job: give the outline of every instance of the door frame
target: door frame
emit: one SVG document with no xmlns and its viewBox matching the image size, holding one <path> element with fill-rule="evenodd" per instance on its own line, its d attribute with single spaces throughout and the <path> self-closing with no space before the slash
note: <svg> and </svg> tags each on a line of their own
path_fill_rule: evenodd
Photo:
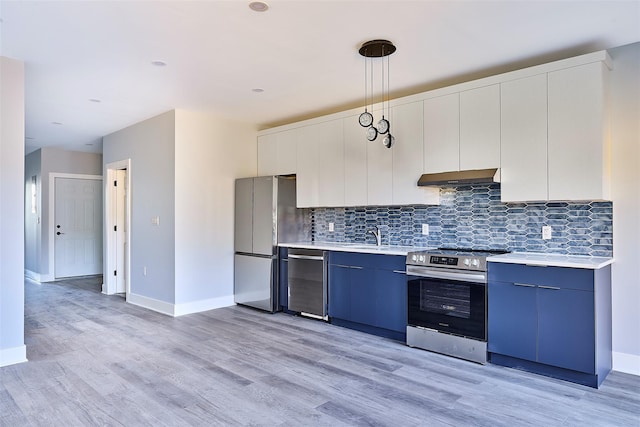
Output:
<svg viewBox="0 0 640 427">
<path fill-rule="evenodd" d="M 102 294 L 112 295 L 116 293 L 116 284 L 113 275 L 108 273 L 114 271 L 117 260 L 117 256 L 113 258 L 112 254 L 116 247 L 116 242 L 113 234 L 107 231 L 112 230 L 116 222 L 116 213 L 114 201 L 115 196 L 112 191 L 113 186 L 108 185 L 116 179 L 116 170 L 126 169 L 126 181 L 125 179 L 126 197 L 125 222 L 126 223 L 125 240 L 127 243 L 124 256 L 126 266 L 125 271 L 125 280 L 126 284 L 125 293 L 125 300 L 129 302 L 130 294 L 131 262 L 131 158 L 109 163 L 105 165 L 105 170 L 106 178 L 104 181 L 104 224 L 104 269 Z"/>
<path fill-rule="evenodd" d="M 56 278 L 55 265 L 55 185 L 56 178 L 80 179 L 89 180 L 103 180 L 103 175 L 98 175 L 78 174 L 50 172 L 49 175 L 49 204 L 48 208 L 49 218 L 48 224 L 49 230 L 49 245 L 48 250 L 49 274 L 46 281 L 52 281 L 59 280 Z M 104 218 L 103 220 L 103 235 L 104 233 Z"/>
</svg>

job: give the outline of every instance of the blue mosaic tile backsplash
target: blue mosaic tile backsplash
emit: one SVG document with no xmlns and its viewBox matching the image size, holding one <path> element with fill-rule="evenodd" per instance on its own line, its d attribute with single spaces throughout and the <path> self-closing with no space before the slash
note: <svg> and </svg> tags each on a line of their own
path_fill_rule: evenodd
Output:
<svg viewBox="0 0 640 427">
<path fill-rule="evenodd" d="M 375 236 L 366 232 L 378 224 L 382 234 L 382 245 L 473 248 L 478 249 L 504 249 L 509 251 L 554 253 L 599 256 L 613 256 L 613 208 L 611 202 L 597 202 L 585 203 L 561 202 L 501 203 L 499 184 L 441 189 L 439 206 L 404 206 L 328 208 L 317 208 L 310 210 L 313 241 L 365 243 L 375 244 Z M 552 240 L 542 240 L 542 225 L 550 225 L 553 229 Z M 429 224 L 429 236 L 422 235 L 422 224 Z M 328 232 L 330 222 L 334 223 L 334 232 Z"/>
</svg>

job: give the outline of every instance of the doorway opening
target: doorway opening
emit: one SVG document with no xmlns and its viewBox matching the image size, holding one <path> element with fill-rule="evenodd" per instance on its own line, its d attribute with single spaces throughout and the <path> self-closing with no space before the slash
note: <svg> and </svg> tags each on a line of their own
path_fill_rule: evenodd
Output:
<svg viewBox="0 0 640 427">
<path fill-rule="evenodd" d="M 110 295 L 116 294 L 123 295 L 128 302 L 130 293 L 130 243 L 131 193 L 130 194 L 131 159 L 106 164 L 105 197 L 105 234 L 106 244 L 104 278 L 103 293 Z"/>
</svg>

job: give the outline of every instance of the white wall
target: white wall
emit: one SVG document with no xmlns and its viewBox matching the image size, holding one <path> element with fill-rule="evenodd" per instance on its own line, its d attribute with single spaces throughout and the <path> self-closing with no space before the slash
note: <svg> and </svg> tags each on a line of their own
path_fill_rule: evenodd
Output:
<svg viewBox="0 0 640 427">
<path fill-rule="evenodd" d="M 24 167 L 24 63 L 0 56 L 0 366 L 26 361 L 26 348 L 24 344 L 24 193 L 23 187 Z"/>
<path fill-rule="evenodd" d="M 227 121 L 207 114 L 176 110 L 176 155 L 175 159 L 176 191 L 175 199 L 176 237 L 176 314 L 180 314 L 225 306 L 233 305 L 234 195 L 234 182 L 237 177 L 255 176 L 257 169 L 257 128 L 253 125 Z"/>
<path fill-rule="evenodd" d="M 612 124 L 611 138 L 612 142 L 612 192 L 614 221 L 614 254 L 615 262 L 612 268 L 613 318 L 613 369 L 640 375 L 640 175 L 640 43 L 633 44 L 609 50 L 613 62 L 613 67 L 611 84 Z"/>
<path fill-rule="evenodd" d="M 95 175 L 102 175 L 102 155 L 98 153 L 79 152 L 47 147 L 35 151 L 27 155 L 25 161 L 25 225 L 26 229 L 25 240 L 25 267 L 29 276 L 37 280 L 45 281 L 54 280 L 53 270 L 49 264 L 49 257 L 51 234 L 49 226 L 49 220 L 51 213 L 49 207 L 49 173 L 61 173 Z M 30 192 L 31 176 L 37 176 L 38 186 L 38 210 L 36 214 L 31 213 Z"/>
<path fill-rule="evenodd" d="M 131 236 L 130 291 L 132 298 L 142 297 L 147 301 L 159 301 L 171 305 L 175 302 L 174 270 L 175 248 L 174 212 L 175 208 L 175 111 L 170 111 L 103 137 L 103 160 L 105 164 L 123 160 L 131 159 L 130 177 L 131 181 L 131 221 L 130 228 Z M 159 225 L 153 225 L 151 221 L 154 216 L 159 216 Z M 147 276 L 143 275 L 144 266 L 147 270 Z"/>
<path fill-rule="evenodd" d="M 40 280 L 41 264 L 41 250 L 42 224 L 41 220 L 42 210 L 41 171 L 41 150 L 36 150 L 26 156 L 25 161 L 24 199 L 25 201 L 25 269 L 30 277 Z M 32 213 L 31 198 L 31 180 L 34 175 L 36 178 L 37 189 L 36 204 L 36 212 Z"/>
</svg>

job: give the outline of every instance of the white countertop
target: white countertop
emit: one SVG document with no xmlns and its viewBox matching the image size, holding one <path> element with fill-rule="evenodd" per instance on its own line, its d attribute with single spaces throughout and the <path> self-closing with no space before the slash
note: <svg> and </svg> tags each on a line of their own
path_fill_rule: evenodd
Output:
<svg viewBox="0 0 640 427">
<path fill-rule="evenodd" d="M 340 242 L 293 242 L 291 243 L 280 243 L 278 246 L 282 247 L 308 249 L 315 249 L 333 251 L 364 253 L 391 255 L 397 255 L 406 256 L 408 252 L 431 249 L 433 248 L 410 246 L 391 246 L 389 245 L 377 246 L 373 244 L 346 243 Z"/>
<path fill-rule="evenodd" d="M 513 253 L 491 256 L 487 258 L 488 262 L 510 263 L 543 266 L 568 267 L 572 268 L 599 269 L 615 262 L 613 258 L 588 256 L 538 253 L 513 252 Z"/>
</svg>

